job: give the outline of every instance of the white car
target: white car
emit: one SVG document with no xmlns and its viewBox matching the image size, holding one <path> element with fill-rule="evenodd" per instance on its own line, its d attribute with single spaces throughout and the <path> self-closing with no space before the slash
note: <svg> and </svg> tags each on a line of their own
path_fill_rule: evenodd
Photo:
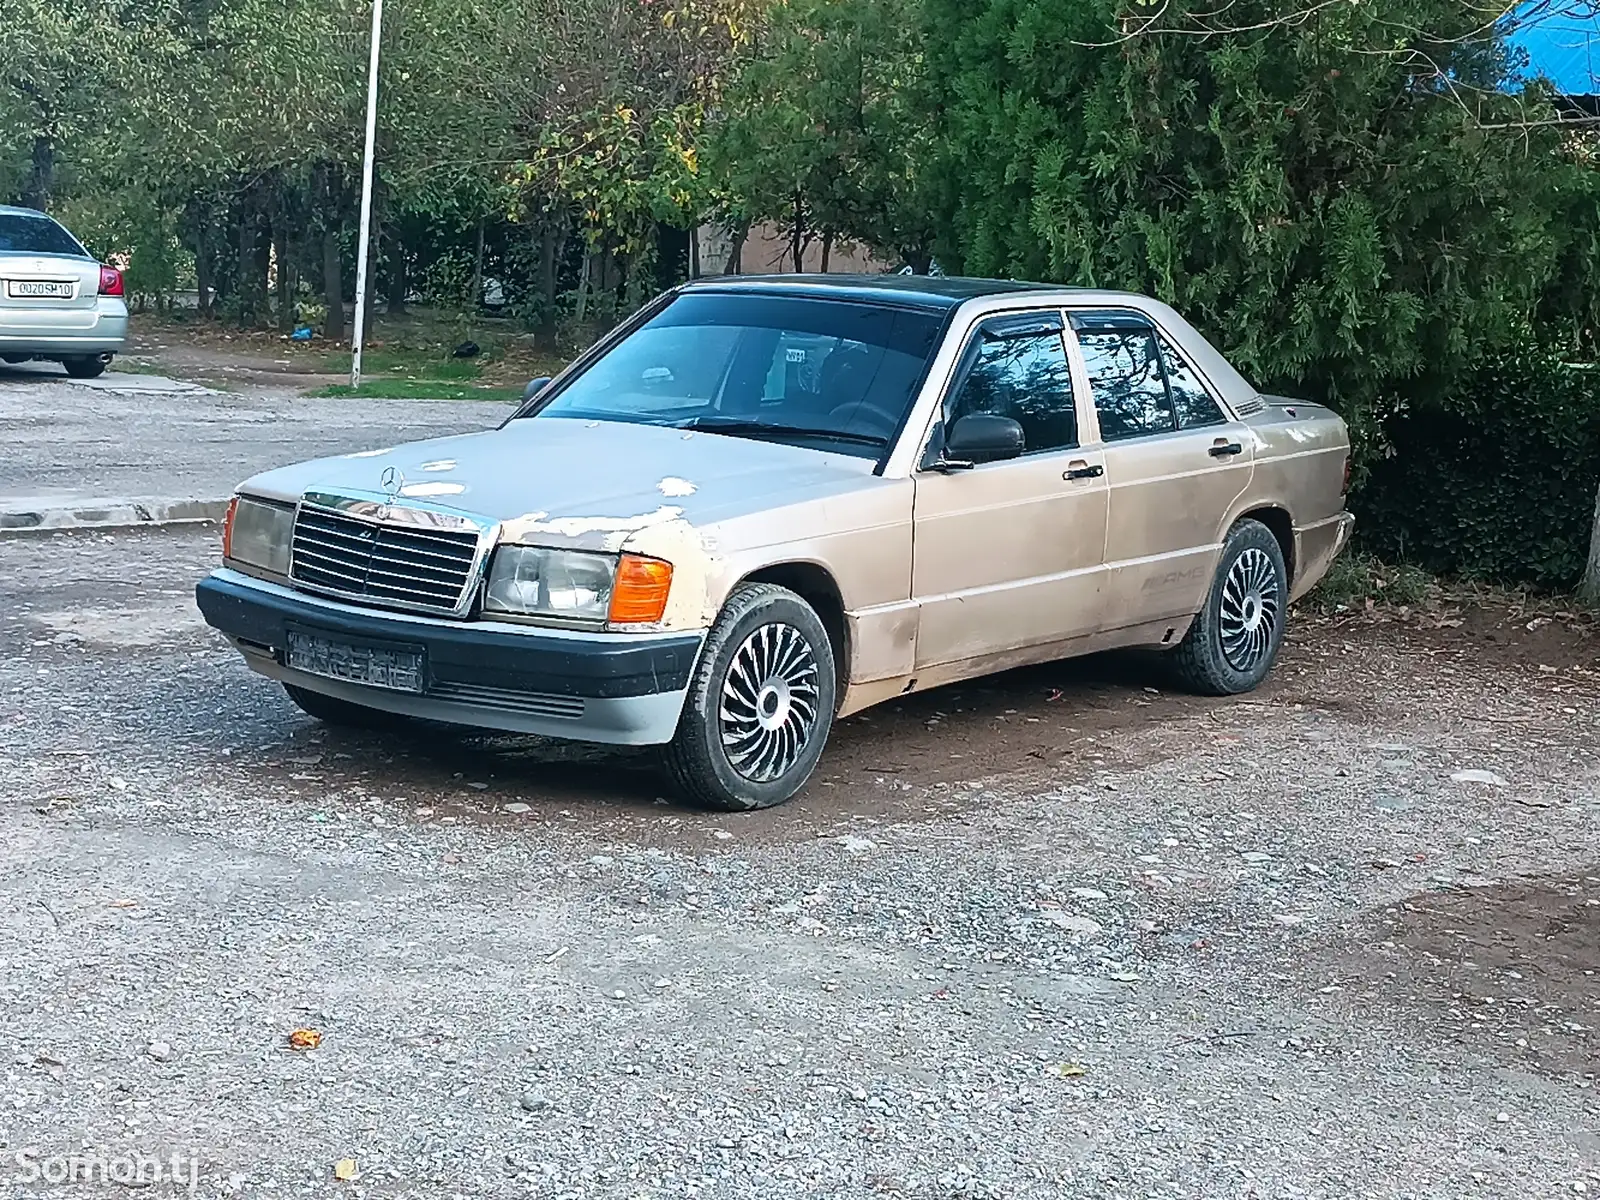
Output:
<svg viewBox="0 0 1600 1200">
<path fill-rule="evenodd" d="M 0 359 L 10 364 L 39 359 L 60 362 L 74 379 L 99 376 L 126 342 L 128 319 L 122 272 L 99 262 L 57 221 L 35 209 L 0 206 Z"/>
</svg>

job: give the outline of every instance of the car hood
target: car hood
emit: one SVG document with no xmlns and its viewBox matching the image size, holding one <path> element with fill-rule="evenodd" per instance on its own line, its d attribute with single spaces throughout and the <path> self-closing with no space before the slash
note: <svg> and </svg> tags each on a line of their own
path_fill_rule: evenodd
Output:
<svg viewBox="0 0 1600 1200">
<path fill-rule="evenodd" d="M 388 468 L 396 469 L 389 481 L 396 504 L 420 503 L 501 521 L 502 540 L 615 551 L 640 529 L 669 524 L 699 528 L 728 517 L 849 490 L 873 480 L 871 459 L 775 443 L 657 426 L 550 417 L 514 420 L 500 429 L 303 462 L 258 474 L 240 486 L 243 491 L 291 502 L 315 490 L 383 499 Z"/>
</svg>

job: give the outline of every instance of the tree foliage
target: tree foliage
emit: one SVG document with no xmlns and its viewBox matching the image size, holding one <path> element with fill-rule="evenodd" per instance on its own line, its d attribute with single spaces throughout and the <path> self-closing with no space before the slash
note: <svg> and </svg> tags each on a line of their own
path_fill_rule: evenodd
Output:
<svg viewBox="0 0 1600 1200">
<path fill-rule="evenodd" d="M 726 115 L 711 141 L 712 160 L 736 219 L 773 221 L 789 229 L 796 269 L 805 246 L 813 239 L 859 241 L 887 256 L 903 258 L 926 268 L 934 232 L 921 169 L 931 150 L 933 128 L 926 115 L 919 4 L 912 0 L 784 0 L 773 8 L 751 52 L 728 88 Z"/>
<path fill-rule="evenodd" d="M 1513 575 L 1514 543 L 1527 542 L 1523 575 L 1548 582 L 1569 575 L 1582 547 L 1564 532 L 1596 480 L 1559 424 L 1578 394 L 1537 363 L 1594 356 L 1600 320 L 1600 156 L 1595 124 L 1574 126 L 1543 90 L 1508 91 L 1510 22 L 1582 0 L 1487 5 L 1445 0 L 596 0 L 406 0 L 388 6 L 383 48 L 374 244 L 377 297 L 398 308 L 411 295 L 472 307 L 486 274 L 498 277 L 515 311 L 548 332 L 561 316 L 603 321 L 692 269 L 691 233 L 707 220 L 788 229 L 794 263 L 809 244 L 861 243 L 892 263 L 1149 291 L 1187 313 L 1263 388 L 1330 402 L 1350 419 L 1372 491 L 1356 501 L 1378 544 L 1470 570 Z M 7 0 L 0 4 L 0 196 L 57 210 L 100 253 L 127 262 L 130 288 L 157 296 L 191 285 L 221 313 L 244 323 L 318 318 L 339 337 L 353 272 L 371 0 Z M 1502 419 L 1497 403 L 1544 413 L 1525 460 L 1553 508 L 1505 523 L 1482 488 L 1484 438 Z M 1470 510 L 1479 541 L 1447 527 Z M 1429 509 L 1420 486 L 1462 499 Z"/>
<path fill-rule="evenodd" d="M 1509 65 L 1507 48 L 1477 7 L 1452 0 L 1412 0 L 1291 6 L 1247 0 L 1225 6 L 1174 0 L 1154 22 L 1115 0 L 927 0 L 930 23 L 946 35 L 929 41 L 929 78 L 940 84 L 942 256 L 969 273 L 1014 275 L 1152 292 L 1195 319 L 1261 386 L 1333 402 L 1366 435 L 1400 405 L 1443 402 L 1480 361 L 1518 345 L 1531 329 L 1567 333 L 1595 327 L 1596 174 L 1572 156 L 1542 95 L 1510 96 L 1499 90 Z M 1206 27 L 1222 12 L 1228 30 Z"/>
<path fill-rule="evenodd" d="M 174 260 L 192 259 L 200 283 L 240 320 L 264 316 L 269 269 L 282 289 L 270 308 L 293 302 L 297 286 L 347 297 L 363 127 L 370 7 L 368 0 L 17 0 L 0 11 L 0 195 L 59 210 L 104 252 L 131 256 L 130 284 L 158 291 L 172 287 Z M 748 0 L 409 0 L 386 12 L 379 109 L 377 203 L 379 289 L 401 302 L 410 283 L 448 272 L 432 260 L 476 253 L 481 277 L 486 253 L 511 289 L 541 268 L 550 276 L 520 290 L 551 298 L 564 283 L 589 284 L 589 256 L 576 282 L 568 247 L 576 240 L 591 251 L 596 283 L 626 292 L 651 287 L 657 227 L 692 228 L 706 209 L 697 148 L 718 81 L 764 5 Z"/>
</svg>

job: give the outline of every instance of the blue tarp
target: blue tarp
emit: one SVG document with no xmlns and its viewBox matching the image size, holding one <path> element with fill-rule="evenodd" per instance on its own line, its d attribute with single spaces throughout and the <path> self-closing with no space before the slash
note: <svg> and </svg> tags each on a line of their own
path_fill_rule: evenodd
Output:
<svg viewBox="0 0 1600 1200">
<path fill-rule="evenodd" d="M 1548 3 L 1532 5 L 1522 11 L 1511 41 L 1527 53 L 1530 61 L 1525 74 L 1549 78 L 1563 94 L 1575 96 L 1600 94 L 1600 5 L 1586 0 L 1569 0 L 1565 3 Z"/>
</svg>

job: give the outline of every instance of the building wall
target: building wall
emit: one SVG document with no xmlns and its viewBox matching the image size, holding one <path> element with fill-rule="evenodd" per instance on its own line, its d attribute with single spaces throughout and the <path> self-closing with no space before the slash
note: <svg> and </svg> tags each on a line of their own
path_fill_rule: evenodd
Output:
<svg viewBox="0 0 1600 1200">
<path fill-rule="evenodd" d="M 703 226 L 699 232 L 701 275 L 734 274 L 756 275 L 786 273 L 793 271 L 788 235 L 782 228 L 771 223 L 752 227 L 746 238 L 737 265 L 728 262 L 733 242 L 728 230 L 718 226 Z M 878 260 L 865 248 L 855 244 L 836 243 L 832 249 L 829 262 L 829 273 L 850 274 L 881 274 L 893 269 L 893 265 Z M 814 240 L 803 253 L 803 271 L 821 272 L 822 249 L 820 240 Z"/>
</svg>

